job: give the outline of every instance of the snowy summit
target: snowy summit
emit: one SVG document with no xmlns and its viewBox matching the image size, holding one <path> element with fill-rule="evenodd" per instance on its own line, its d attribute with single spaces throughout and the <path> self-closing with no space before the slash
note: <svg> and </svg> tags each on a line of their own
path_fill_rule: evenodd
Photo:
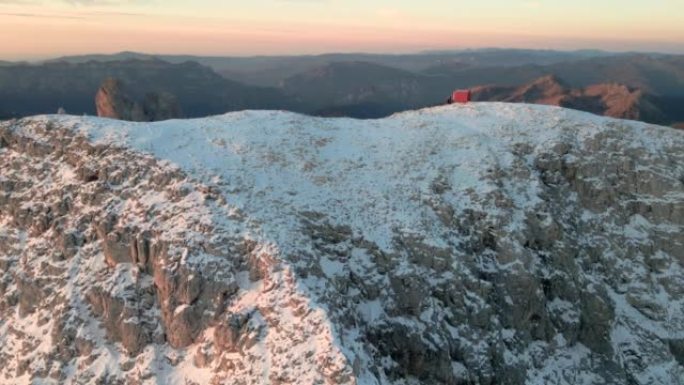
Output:
<svg viewBox="0 0 684 385">
<path fill-rule="evenodd" d="M 281 112 L 248 111 L 201 119 L 138 124 L 87 117 L 44 116 L 0 123 L 0 384 L 408 384 L 683 384 L 684 361 L 684 131 L 603 117 L 555 107 L 478 102 L 403 113 L 379 120 L 326 119 Z"/>
</svg>

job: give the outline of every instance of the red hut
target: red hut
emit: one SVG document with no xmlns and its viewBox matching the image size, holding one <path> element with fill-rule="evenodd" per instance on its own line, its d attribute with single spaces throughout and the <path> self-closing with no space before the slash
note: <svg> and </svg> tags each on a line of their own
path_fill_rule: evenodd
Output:
<svg viewBox="0 0 684 385">
<path fill-rule="evenodd" d="M 471 91 L 469 90 L 455 90 L 452 94 L 452 95 L 450 99 L 450 103 L 459 103 L 463 104 L 467 103 L 471 101 Z"/>
</svg>

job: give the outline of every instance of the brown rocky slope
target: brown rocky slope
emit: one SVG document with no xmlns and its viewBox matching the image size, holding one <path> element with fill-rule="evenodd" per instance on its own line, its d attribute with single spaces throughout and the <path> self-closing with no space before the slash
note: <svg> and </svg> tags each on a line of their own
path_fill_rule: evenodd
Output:
<svg viewBox="0 0 684 385">
<path fill-rule="evenodd" d="M 582 89 L 573 89 L 568 87 L 559 79 L 551 74 L 540 78 L 530 83 L 515 87 L 487 86 L 481 86 L 473 88 L 473 101 L 499 101 L 515 103 L 529 103 L 560 106 L 595 113 L 601 115 L 624 119 L 647 121 L 661 121 L 665 119 L 662 113 L 654 103 L 651 96 L 647 95 L 641 90 L 630 88 L 624 85 L 612 83 L 591 85 Z"/>
</svg>

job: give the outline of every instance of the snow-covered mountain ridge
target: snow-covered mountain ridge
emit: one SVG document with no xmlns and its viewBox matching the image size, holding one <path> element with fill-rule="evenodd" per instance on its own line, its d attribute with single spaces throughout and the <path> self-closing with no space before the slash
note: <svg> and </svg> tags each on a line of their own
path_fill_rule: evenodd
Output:
<svg viewBox="0 0 684 385">
<path fill-rule="evenodd" d="M 281 112 L 243 112 L 203 119 L 141 124 L 91 118 L 52 116 L 0 123 L 0 383 L 7 384 L 472 384 L 680 384 L 684 370 L 684 132 L 544 106 L 478 103 L 408 112 L 380 120 L 322 119 Z"/>
</svg>

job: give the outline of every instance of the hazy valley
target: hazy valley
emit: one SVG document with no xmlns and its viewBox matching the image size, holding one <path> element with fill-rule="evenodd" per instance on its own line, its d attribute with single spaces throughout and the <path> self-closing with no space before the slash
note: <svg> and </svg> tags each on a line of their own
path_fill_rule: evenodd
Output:
<svg viewBox="0 0 684 385">
<path fill-rule="evenodd" d="M 173 94 L 184 117 L 199 117 L 246 109 L 280 109 L 320 116 L 344 116 L 362 118 L 376 118 L 407 110 L 442 104 L 455 88 L 488 89 L 479 93 L 478 100 L 523 102 L 553 104 L 615 117 L 668 125 L 682 124 L 684 117 L 684 57 L 658 54 L 613 54 L 597 51 L 566 52 L 513 50 L 482 50 L 408 55 L 363 55 L 347 54 L 312 56 L 235 58 L 176 56 L 153 56 L 130 53 L 63 58 L 39 64 L 7 64 L 0 67 L 0 116 L 16 117 L 55 112 L 61 107 L 69 113 L 96 115 L 94 97 L 102 83 L 109 77 L 122 81 L 133 99 L 143 99 L 149 93 Z M 575 93 L 572 98 L 526 96 L 515 97 L 515 90 L 549 76 L 563 84 L 564 92 Z M 538 91 L 548 96 L 552 89 Z"/>
</svg>

